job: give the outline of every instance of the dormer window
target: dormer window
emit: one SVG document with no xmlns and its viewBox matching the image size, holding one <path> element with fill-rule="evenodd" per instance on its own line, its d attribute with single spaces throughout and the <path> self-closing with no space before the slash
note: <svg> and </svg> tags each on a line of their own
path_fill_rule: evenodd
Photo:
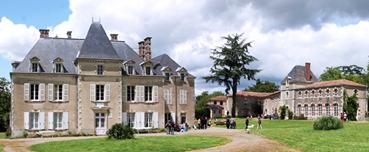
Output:
<svg viewBox="0 0 369 152">
<path fill-rule="evenodd" d="M 58 73 L 62 73 L 63 71 L 63 65 L 60 63 L 56 63 L 55 66 L 55 72 Z"/>
<path fill-rule="evenodd" d="M 184 81 L 185 79 L 185 74 L 183 73 L 181 73 L 180 76 L 181 81 Z"/>
<path fill-rule="evenodd" d="M 97 65 L 97 75 L 103 75 L 103 65 Z"/>
<path fill-rule="evenodd" d="M 39 63 L 32 63 L 32 72 L 39 72 Z"/>
<path fill-rule="evenodd" d="M 181 67 L 179 67 L 179 69 L 178 67 L 176 71 L 180 77 L 181 82 L 182 81 L 185 81 L 185 79 L 187 71 L 185 68 Z"/>
<path fill-rule="evenodd" d="M 145 74 L 147 75 L 151 75 L 151 67 L 147 66 L 145 68 Z"/>
<path fill-rule="evenodd" d="M 134 69 L 132 65 L 128 65 L 127 68 L 127 74 L 129 75 L 133 75 L 134 73 Z"/>
<path fill-rule="evenodd" d="M 170 79 L 170 74 L 171 73 L 167 72 L 165 74 L 165 80 L 169 81 Z"/>
</svg>

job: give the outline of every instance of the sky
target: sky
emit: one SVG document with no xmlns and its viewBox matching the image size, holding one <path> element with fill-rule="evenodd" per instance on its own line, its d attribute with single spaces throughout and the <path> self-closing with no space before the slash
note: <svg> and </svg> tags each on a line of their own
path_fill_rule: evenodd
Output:
<svg viewBox="0 0 369 152">
<path fill-rule="evenodd" d="M 133 49 L 137 50 L 137 42 L 148 36 L 152 36 L 152 52 L 154 56 L 166 53 L 192 74 L 197 77 L 195 86 L 196 94 L 206 91 L 224 91 L 224 87 L 205 82 L 202 77 L 210 74 L 209 70 L 212 65 L 212 61 L 209 57 L 211 50 L 224 44 L 223 36 L 239 33 L 243 33 L 246 41 L 252 41 L 251 55 L 255 56 L 258 60 L 250 65 L 250 68 L 257 68 L 263 70 L 255 76 L 259 79 L 273 81 L 279 83 L 295 65 L 302 65 L 310 61 L 313 73 L 318 76 L 328 67 L 354 64 L 364 67 L 368 64 L 369 46 L 369 0 L 319 0 L 300 0 L 205 0 L 113 0 L 57 0 L 53 1 L 39 0 L 2 0 L 0 7 L 0 77 L 8 78 L 11 71 L 11 61 L 21 61 L 39 38 L 38 28 L 49 28 L 51 36 L 66 37 L 66 31 L 73 30 L 72 37 L 79 38 L 84 38 L 92 21 L 100 21 L 107 33 L 119 33 L 118 39 L 126 41 Z M 242 89 L 256 82 L 242 80 L 239 89 Z"/>
</svg>

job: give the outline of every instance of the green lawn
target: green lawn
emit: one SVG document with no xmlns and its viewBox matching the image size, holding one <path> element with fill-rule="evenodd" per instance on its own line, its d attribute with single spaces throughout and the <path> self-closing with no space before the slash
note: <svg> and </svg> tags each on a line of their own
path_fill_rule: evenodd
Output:
<svg viewBox="0 0 369 152">
<path fill-rule="evenodd" d="M 0 139 L 5 139 L 6 137 L 5 132 L 0 132 Z"/>
<path fill-rule="evenodd" d="M 230 140 L 222 137 L 204 136 L 151 136 L 146 137 L 139 137 L 135 139 L 131 140 L 116 140 L 103 138 L 95 139 L 76 140 L 51 142 L 40 144 L 35 145 L 31 146 L 31 150 L 39 152 L 50 152 L 48 151 L 57 152 L 82 151 L 95 152 L 108 151 L 112 152 L 117 151 L 142 152 L 149 152 L 153 151 L 160 152 L 176 152 L 187 151 L 197 149 L 201 149 L 215 146 L 224 144 L 229 142 Z"/>
<path fill-rule="evenodd" d="M 255 119 L 250 123 L 255 125 L 255 127 L 251 130 L 254 134 L 258 134 L 267 138 L 279 141 L 288 145 L 293 148 L 295 148 L 304 151 L 355 151 L 355 152 L 362 151 L 369 151 L 369 122 L 353 122 L 345 123 L 343 129 L 336 130 L 330 131 L 321 131 L 313 130 L 313 121 L 303 120 L 262 120 L 263 130 L 257 130 L 256 127 L 256 123 Z M 245 126 L 245 119 L 237 119 L 237 129 L 243 129 Z"/>
<path fill-rule="evenodd" d="M 3 145 L 0 145 L 0 152 L 3 152 Z"/>
</svg>

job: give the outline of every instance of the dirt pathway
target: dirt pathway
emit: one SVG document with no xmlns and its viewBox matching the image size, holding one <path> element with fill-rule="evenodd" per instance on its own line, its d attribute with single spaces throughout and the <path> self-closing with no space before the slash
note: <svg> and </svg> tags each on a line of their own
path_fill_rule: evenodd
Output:
<svg viewBox="0 0 369 152">
<path fill-rule="evenodd" d="M 253 152 L 284 151 L 297 151 L 279 143 L 256 135 L 246 133 L 242 130 L 235 129 L 229 130 L 231 129 L 217 128 L 211 128 L 206 130 L 197 130 L 191 131 L 187 133 L 178 133 L 175 135 L 187 135 L 185 134 L 193 135 L 216 136 L 226 137 L 232 140 L 231 142 L 221 146 L 214 147 L 207 149 L 197 150 L 193 152 L 230 152 L 249 151 Z M 102 138 L 105 136 L 88 136 L 86 137 L 68 137 L 46 138 L 36 138 L 14 139 L 0 139 L 0 144 L 4 145 L 5 152 L 28 152 L 30 151 L 29 147 L 34 144 L 42 143 L 46 142 L 55 141 L 72 140 L 83 139 L 98 138 Z M 137 136 L 154 136 L 165 135 L 163 132 L 158 134 L 140 134 Z"/>
</svg>

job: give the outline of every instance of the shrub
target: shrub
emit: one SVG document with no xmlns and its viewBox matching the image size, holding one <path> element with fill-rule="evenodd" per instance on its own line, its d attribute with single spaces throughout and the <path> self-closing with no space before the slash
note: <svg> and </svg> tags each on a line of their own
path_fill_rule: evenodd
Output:
<svg viewBox="0 0 369 152">
<path fill-rule="evenodd" d="M 331 116 L 324 116 L 319 118 L 314 122 L 313 127 L 316 130 L 334 130 L 338 129 L 343 128 L 343 124 L 338 118 Z"/>
<path fill-rule="evenodd" d="M 283 120 L 284 120 L 286 116 L 287 106 L 284 105 L 279 108 L 280 112 L 280 119 Z"/>
<path fill-rule="evenodd" d="M 288 117 L 288 119 L 291 119 L 289 120 L 293 119 L 293 112 L 291 110 L 287 109 Z"/>
<path fill-rule="evenodd" d="M 123 125 L 124 124 L 119 123 L 118 124 L 114 124 L 111 129 L 110 128 L 107 132 L 108 138 L 121 139 L 133 139 L 134 137 L 134 131 L 131 127 Z"/>
</svg>

